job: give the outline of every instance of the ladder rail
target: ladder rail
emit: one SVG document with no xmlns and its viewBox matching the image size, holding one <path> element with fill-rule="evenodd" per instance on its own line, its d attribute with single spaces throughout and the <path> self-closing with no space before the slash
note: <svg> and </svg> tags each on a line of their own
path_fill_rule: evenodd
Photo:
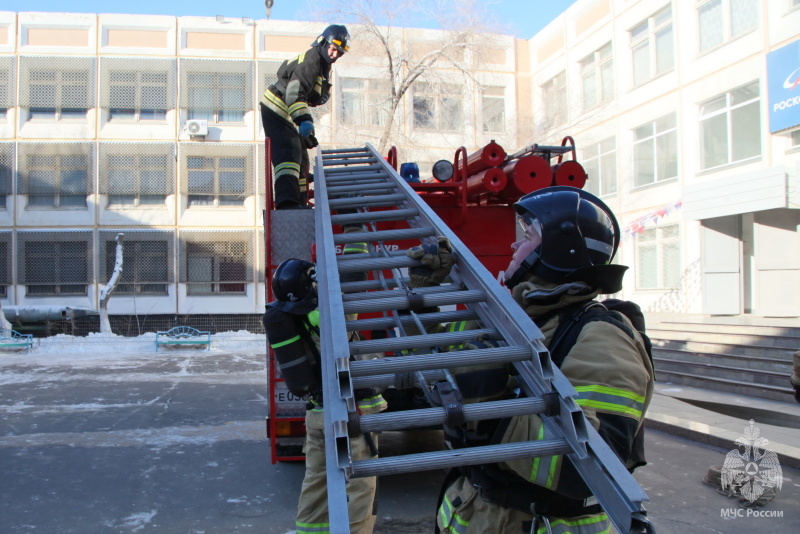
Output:
<svg viewBox="0 0 800 534">
<path fill-rule="evenodd" d="M 339 163 L 343 151 L 319 151 L 316 164 L 316 198 L 318 272 L 327 273 L 319 280 L 320 308 L 332 311 L 321 324 L 325 405 L 326 453 L 331 533 L 348 532 L 344 481 L 351 476 L 368 476 L 460 465 L 473 465 L 513 457 L 502 454 L 536 456 L 553 443 L 510 444 L 499 456 L 490 454 L 482 447 L 453 451 L 444 451 L 411 461 L 407 455 L 399 459 L 350 460 L 347 438 L 348 413 L 354 413 L 353 384 L 389 381 L 403 373 L 415 373 L 421 377 L 443 375 L 438 369 L 485 363 L 493 353 L 496 361 L 512 361 L 526 396 L 537 399 L 557 393 L 558 415 L 541 417 L 544 423 L 556 438 L 560 453 L 568 456 L 620 532 L 653 531 L 640 504 L 648 497 L 584 416 L 575 399 L 577 392 L 559 369 L 552 364 L 539 329 L 464 245 L 458 237 L 377 152 L 370 144 L 365 148 L 375 159 L 375 165 L 355 165 L 337 169 L 325 169 L 326 164 Z M 450 240 L 456 261 L 451 273 L 453 283 L 468 289 L 463 293 L 481 296 L 470 299 L 465 305 L 487 328 L 496 329 L 502 340 L 500 350 L 464 351 L 428 355 L 422 354 L 393 358 L 386 365 L 379 360 L 349 362 L 347 329 L 356 326 L 357 321 L 344 322 L 344 314 L 372 311 L 390 312 L 392 316 L 376 321 L 382 324 L 409 324 L 397 315 L 397 310 L 411 308 L 402 286 L 396 290 L 397 297 L 358 299 L 357 288 L 374 287 L 364 283 L 347 283 L 355 291 L 343 300 L 338 272 L 374 271 L 380 275 L 384 292 L 398 286 L 383 281 L 381 270 L 419 265 L 377 255 L 370 259 L 336 260 L 334 242 L 381 241 L 371 232 L 333 235 L 332 224 L 361 223 L 374 229 L 377 221 L 405 220 L 411 228 L 426 228 L 426 233 L 419 239 L 429 242 L 441 235 Z M 359 203 L 329 202 L 327 176 L 334 176 L 332 183 L 348 183 L 347 194 L 390 190 L 392 195 L 403 194 L 406 201 L 397 204 L 396 210 L 370 212 L 368 203 L 362 203 L 356 213 L 332 215 L 330 210 Z M 451 296 L 433 291 L 418 296 L 427 306 L 460 303 Z M 371 185 L 359 191 L 359 171 L 369 178 Z M 507 358 L 509 352 L 516 354 L 516 347 L 527 347 L 527 356 Z M 386 186 L 373 183 L 376 174 L 385 177 Z M 373 348 L 399 347 L 394 342 L 387 344 L 376 343 Z M 412 345 L 423 347 L 427 340 L 409 340 Z M 337 198 L 336 186 L 331 189 L 333 198 Z M 431 364 L 426 358 L 440 360 Z"/>
</svg>

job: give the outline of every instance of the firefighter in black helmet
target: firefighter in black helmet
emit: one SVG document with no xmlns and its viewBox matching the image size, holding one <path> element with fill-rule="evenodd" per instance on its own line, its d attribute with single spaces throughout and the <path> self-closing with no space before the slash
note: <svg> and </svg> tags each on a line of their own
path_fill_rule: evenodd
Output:
<svg viewBox="0 0 800 534">
<path fill-rule="evenodd" d="M 545 188 L 523 196 L 514 206 L 521 229 L 521 239 L 511 245 L 513 254 L 504 279 L 515 301 L 541 330 L 553 364 L 558 366 L 577 392 L 576 401 L 589 421 L 629 470 L 644 464 L 641 428 L 653 391 L 653 370 L 645 340 L 626 316 L 607 307 L 611 301 L 596 302 L 594 297 L 620 291 L 626 266 L 611 263 L 619 246 L 620 230 L 613 212 L 598 198 L 582 190 L 566 186 Z M 436 533 L 449 534 L 496 534 L 537 533 L 603 534 L 611 530 L 610 520 L 567 456 L 555 455 L 462 467 L 447 476 L 438 506 Z M 536 414 L 443 426 L 446 442 L 455 448 L 547 440 L 553 437 L 541 416 Z M 454 372 L 454 378 L 464 399 L 490 400 L 515 397 L 519 389 L 512 370 L 494 367 L 473 374 Z M 492 340 L 480 340 L 485 345 Z"/>
<path fill-rule="evenodd" d="M 309 49 L 293 59 L 284 61 L 277 71 L 278 80 L 267 89 L 261 98 L 260 107 L 265 135 L 271 139 L 275 205 L 277 209 L 292 209 L 306 207 L 309 166 L 308 149 L 317 146 L 313 120 L 309 108 L 326 104 L 329 98 L 331 87 L 330 79 L 331 65 L 349 50 L 350 35 L 343 25 L 329 25 L 317 38 Z"/>
<path fill-rule="evenodd" d="M 263 321 L 269 344 L 274 353 L 286 385 L 293 394 L 306 400 L 306 438 L 303 450 L 306 456 L 306 469 L 298 504 L 296 519 L 296 530 L 299 534 L 329 532 L 327 483 L 325 459 L 324 414 L 319 333 L 320 323 L 316 283 L 316 266 L 311 262 L 299 259 L 287 259 L 278 266 L 272 278 L 272 286 L 275 300 L 268 304 Z M 376 483 L 375 476 L 351 479 L 347 484 L 349 527 L 352 534 L 371 534 L 375 521 L 375 505 Z M 361 414 L 374 414 L 386 410 L 387 403 L 377 390 L 367 388 L 354 390 L 357 410 Z M 368 433 L 350 437 L 349 446 L 353 460 L 362 460 L 377 457 L 377 437 Z M 343 253 L 359 253 L 358 247 L 348 245 Z M 367 354 L 358 357 L 369 359 L 383 355 Z M 357 332 L 352 332 L 350 340 L 359 340 Z"/>
</svg>

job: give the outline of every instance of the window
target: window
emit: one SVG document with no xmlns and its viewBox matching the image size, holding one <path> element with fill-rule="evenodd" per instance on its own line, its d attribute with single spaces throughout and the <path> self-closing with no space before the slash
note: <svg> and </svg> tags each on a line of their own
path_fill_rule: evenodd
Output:
<svg viewBox="0 0 800 534">
<path fill-rule="evenodd" d="M 646 229 L 636 236 L 636 269 L 637 289 L 672 289 L 680 286 L 680 245 L 679 224 Z"/>
<path fill-rule="evenodd" d="M 28 109 L 28 120 L 43 120 L 86 121 L 88 110 L 95 107 L 95 62 L 94 58 L 67 57 L 21 56 L 19 70 L 20 81 L 19 86 L 19 106 Z"/>
<path fill-rule="evenodd" d="M 800 129 L 791 132 L 791 145 L 792 147 L 796 147 L 800 146 Z"/>
<path fill-rule="evenodd" d="M 352 78 L 342 78 L 340 83 L 342 100 L 341 106 L 342 122 L 347 125 L 354 126 L 384 126 L 389 116 L 390 98 L 390 90 L 387 82 L 383 80 Z"/>
<path fill-rule="evenodd" d="M 161 73 L 126 71 L 116 71 L 111 73 L 111 83 L 109 88 L 110 96 L 109 120 L 125 120 L 140 121 L 165 120 L 167 111 L 167 73 Z"/>
<path fill-rule="evenodd" d="M 584 189 L 599 196 L 611 195 L 617 192 L 616 140 L 613 136 L 592 145 L 587 146 L 583 151 L 582 163 L 588 176 L 588 180 Z"/>
<path fill-rule="evenodd" d="M 181 78 L 181 106 L 187 110 L 189 119 L 203 119 L 213 123 L 244 123 L 245 112 L 252 109 L 252 63 L 246 61 L 185 59 L 180 62 Z"/>
<path fill-rule="evenodd" d="M 678 170 L 677 153 L 677 135 L 676 114 L 669 114 L 633 129 L 634 147 L 634 188 L 677 177 Z"/>
<path fill-rule="evenodd" d="M 25 250 L 25 271 L 26 295 L 31 296 L 74 295 L 86 295 L 88 279 L 88 244 L 84 241 L 28 241 L 24 243 Z"/>
<path fill-rule="evenodd" d="M 414 128 L 426 130 L 457 131 L 463 128 L 463 105 L 462 96 L 463 90 L 460 86 L 445 84 L 423 84 L 415 88 L 413 98 Z"/>
<path fill-rule="evenodd" d="M 212 157 L 190 156 L 187 158 L 189 206 L 243 206 L 246 189 L 246 157 Z"/>
<path fill-rule="evenodd" d="M 14 96 L 15 88 L 14 79 L 15 65 L 13 56 L 7 57 L 0 57 L 0 121 L 6 120 L 8 116 L 8 109 L 14 107 Z"/>
<path fill-rule="evenodd" d="M 29 207 L 64 208 L 87 208 L 88 185 L 91 166 L 89 156 L 82 154 L 62 154 L 40 155 L 30 154 L 26 156 L 27 164 L 26 186 Z"/>
<path fill-rule="evenodd" d="M 6 199 L 12 192 L 13 147 L 13 142 L 6 143 L 0 143 L 0 210 L 7 210 Z"/>
<path fill-rule="evenodd" d="M 756 81 L 707 101 L 700 106 L 701 168 L 706 169 L 761 156 L 761 127 L 759 83 Z"/>
<path fill-rule="evenodd" d="M 173 178 L 166 173 L 173 167 L 168 157 L 164 155 L 109 155 L 107 160 L 108 168 L 108 206 L 127 206 L 131 207 L 153 205 L 163 206 L 166 200 L 167 182 Z"/>
<path fill-rule="evenodd" d="M 612 47 L 610 42 L 580 62 L 583 99 L 583 109 L 587 110 L 614 99 L 614 81 Z"/>
<path fill-rule="evenodd" d="M 248 274 L 248 242 L 233 240 L 227 241 L 190 242 L 186 243 L 187 294 L 245 293 L 245 283 L 251 278 Z"/>
<path fill-rule="evenodd" d="M 566 76 L 565 72 L 561 72 L 553 78 L 547 81 L 542 87 L 542 92 L 544 121 L 543 128 L 549 128 L 556 127 L 565 124 L 567 120 L 567 99 Z"/>
<path fill-rule="evenodd" d="M 699 41 L 700 51 L 704 52 L 717 46 L 748 31 L 758 27 L 760 16 L 760 2 L 756 0 L 711 0 L 698 7 L 699 31 Z"/>
<path fill-rule="evenodd" d="M 483 132 L 496 132 L 501 133 L 505 132 L 506 127 L 505 108 L 505 87 L 483 87 L 482 104 Z"/>
<path fill-rule="evenodd" d="M 136 294 L 167 294 L 167 285 L 169 281 L 168 269 L 169 265 L 168 243 L 164 241 L 138 241 L 126 239 L 124 243 L 124 266 L 122 276 L 115 291 L 119 293 Z M 105 242 L 106 255 L 106 278 L 110 278 L 114 270 L 116 259 L 116 241 L 112 239 Z"/>
<path fill-rule="evenodd" d="M 673 33 L 671 7 L 667 7 L 636 26 L 630 31 L 633 65 L 633 78 L 634 86 L 639 86 L 673 68 L 674 61 Z"/>
<path fill-rule="evenodd" d="M 0 261 L 0 297 L 5 298 L 7 297 L 7 287 L 11 282 L 10 278 L 9 251 L 9 245 L 10 233 L 0 234 Z"/>
</svg>

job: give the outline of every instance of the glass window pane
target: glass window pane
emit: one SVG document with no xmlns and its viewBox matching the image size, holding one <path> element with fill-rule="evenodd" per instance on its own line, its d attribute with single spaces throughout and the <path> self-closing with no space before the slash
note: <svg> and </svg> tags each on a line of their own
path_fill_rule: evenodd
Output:
<svg viewBox="0 0 800 534">
<path fill-rule="evenodd" d="M 648 184 L 653 183 L 655 179 L 654 172 L 654 151 L 652 141 L 646 141 L 634 145 L 634 166 L 635 170 L 634 181 L 634 186 L 636 187 Z"/>
<path fill-rule="evenodd" d="M 640 86 L 651 78 L 650 67 L 649 45 L 646 41 L 643 44 L 634 48 L 633 53 L 633 66 L 634 86 Z"/>
<path fill-rule="evenodd" d="M 606 154 L 601 157 L 601 195 L 607 195 L 617 193 L 617 179 L 616 160 L 615 153 Z"/>
<path fill-rule="evenodd" d="M 759 85 L 757 81 L 746 86 L 731 91 L 731 105 L 733 106 L 744 103 L 759 97 Z"/>
<path fill-rule="evenodd" d="M 655 38 L 656 42 L 656 74 L 660 74 L 672 69 L 674 65 L 673 33 L 671 25 L 658 33 Z"/>
<path fill-rule="evenodd" d="M 699 25 L 699 32 L 700 52 L 705 51 L 722 43 L 724 39 L 723 24 L 723 17 L 722 0 L 714 0 L 703 5 L 698 9 Z"/>
<path fill-rule="evenodd" d="M 740 34 L 757 27 L 760 19 L 760 3 L 756 0 L 731 0 L 731 30 L 732 38 Z"/>
<path fill-rule="evenodd" d="M 705 120 L 701 122 L 702 161 L 701 165 L 703 169 L 711 168 L 728 162 L 727 116 L 724 113 Z"/>
<path fill-rule="evenodd" d="M 732 161 L 737 161 L 761 155 L 761 132 L 760 109 L 758 102 L 757 102 L 738 108 L 732 110 L 731 114 L 732 132 Z"/>
</svg>

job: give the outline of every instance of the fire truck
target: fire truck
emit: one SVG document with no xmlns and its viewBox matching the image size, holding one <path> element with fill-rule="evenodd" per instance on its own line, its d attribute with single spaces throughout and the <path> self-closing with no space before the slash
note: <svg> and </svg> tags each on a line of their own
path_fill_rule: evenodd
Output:
<svg viewBox="0 0 800 534">
<path fill-rule="evenodd" d="M 510 259 L 510 244 L 516 241 L 516 219 L 512 204 L 525 194 L 553 185 L 565 185 L 583 188 L 588 177 L 583 167 L 577 160 L 574 140 L 567 135 L 559 145 L 530 144 L 509 155 L 495 140 L 469 155 L 463 146 L 454 153 L 453 160 L 439 160 L 431 170 L 431 176 L 420 179 L 417 165 L 411 162 L 399 164 L 400 175 L 462 241 L 494 277 L 499 280 Z M 302 445 L 305 432 L 304 421 L 306 402 L 292 395 L 282 380 L 275 358 L 268 349 L 269 413 L 266 423 L 272 462 L 303 460 Z M 274 210 L 270 190 L 267 186 L 267 208 L 264 212 L 267 302 L 271 300 L 271 274 L 280 262 L 291 257 L 315 261 L 313 246 L 314 225 L 313 210 Z M 398 409 L 424 402 L 424 398 L 411 390 L 396 390 L 385 393 L 391 409 Z M 414 239 L 399 239 L 385 242 L 392 251 L 403 251 L 420 243 Z M 400 230 L 409 226 L 401 221 L 377 222 L 380 231 Z M 385 158 L 393 170 L 398 172 L 398 151 L 392 146 Z M 270 145 L 266 139 L 266 183 L 271 184 Z M 362 338 L 371 339 L 388 336 L 390 332 L 374 330 L 362 333 Z"/>
</svg>

